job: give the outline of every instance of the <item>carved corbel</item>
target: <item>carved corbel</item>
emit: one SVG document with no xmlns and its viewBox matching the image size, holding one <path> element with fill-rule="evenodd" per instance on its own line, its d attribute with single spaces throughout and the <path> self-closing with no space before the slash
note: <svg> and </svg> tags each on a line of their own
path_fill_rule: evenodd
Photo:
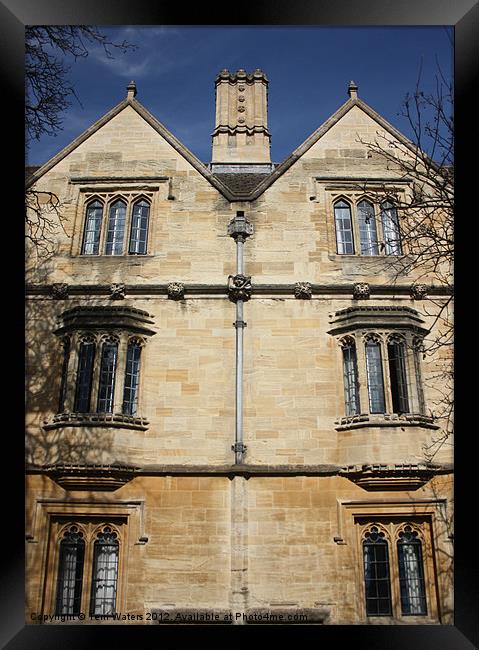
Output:
<svg viewBox="0 0 479 650">
<path fill-rule="evenodd" d="M 241 274 L 228 276 L 228 287 L 227 287 L 230 300 L 234 302 L 241 300 L 246 301 L 250 299 L 252 290 L 251 276 L 245 276 Z"/>
</svg>

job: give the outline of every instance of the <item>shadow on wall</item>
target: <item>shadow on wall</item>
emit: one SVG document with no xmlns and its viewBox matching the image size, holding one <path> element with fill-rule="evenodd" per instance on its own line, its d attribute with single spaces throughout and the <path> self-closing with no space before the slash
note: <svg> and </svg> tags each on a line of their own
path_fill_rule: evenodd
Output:
<svg viewBox="0 0 479 650">
<path fill-rule="evenodd" d="M 70 306 L 69 301 L 59 301 L 49 298 L 28 300 L 26 311 L 26 398 L 25 402 L 26 414 L 26 464 L 45 465 L 58 463 L 73 464 L 101 464 L 106 454 L 111 448 L 112 436 L 111 432 L 96 428 L 61 428 L 46 430 L 43 427 L 45 420 L 49 420 L 58 412 L 63 354 L 61 342 L 53 332 L 58 326 L 57 317 Z"/>
</svg>

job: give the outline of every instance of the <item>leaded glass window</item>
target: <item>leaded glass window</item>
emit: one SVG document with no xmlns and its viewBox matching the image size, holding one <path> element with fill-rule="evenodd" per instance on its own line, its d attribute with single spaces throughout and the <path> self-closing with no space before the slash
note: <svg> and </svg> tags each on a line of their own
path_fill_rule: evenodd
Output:
<svg viewBox="0 0 479 650">
<path fill-rule="evenodd" d="M 344 383 L 345 405 L 345 411 L 347 416 L 359 414 L 360 410 L 359 395 L 359 388 L 357 362 L 356 348 L 354 342 L 349 340 L 344 343 L 342 348 L 343 354 L 343 371 Z"/>
<path fill-rule="evenodd" d="M 360 241 L 360 246 L 361 254 L 370 256 L 379 254 L 378 242 L 376 224 L 373 205 L 367 201 L 363 200 L 358 203 L 357 207 Z"/>
<path fill-rule="evenodd" d="M 391 390 L 392 406 L 394 413 L 409 413 L 406 366 L 406 346 L 404 341 L 399 339 L 391 339 L 388 344 L 388 354 Z"/>
<path fill-rule="evenodd" d="M 342 200 L 335 203 L 334 208 L 335 224 L 336 230 L 337 250 L 338 254 L 354 254 L 353 231 L 352 226 L 351 209 L 349 204 Z"/>
<path fill-rule="evenodd" d="M 63 358 L 61 374 L 61 382 L 60 389 L 59 406 L 58 411 L 59 413 L 63 412 L 65 403 L 65 399 L 67 386 L 67 376 L 69 360 L 70 352 L 70 337 L 65 337 L 62 342 L 63 348 Z"/>
<path fill-rule="evenodd" d="M 414 339 L 413 344 L 413 356 L 415 377 L 417 392 L 419 412 L 423 414 L 426 412 L 425 403 L 424 393 L 422 383 L 421 363 L 420 356 L 423 349 L 423 343 L 418 339 Z"/>
<path fill-rule="evenodd" d="M 103 206 L 97 199 L 91 203 L 87 207 L 85 224 L 82 251 L 82 254 L 87 255 L 97 255 L 99 252 L 102 218 L 103 210 Z"/>
<path fill-rule="evenodd" d="M 117 535 L 109 526 L 105 526 L 102 532 L 98 534 L 97 538 L 94 544 L 93 567 L 90 610 L 92 615 L 102 614 L 103 615 L 111 615 L 115 613 L 118 575 L 119 545 Z"/>
<path fill-rule="evenodd" d="M 55 614 L 60 615 L 70 614 L 77 615 L 81 612 L 81 602 L 83 575 L 83 569 L 85 549 L 85 544 L 82 532 L 73 524 L 65 533 L 60 545 L 56 602 Z"/>
<path fill-rule="evenodd" d="M 129 254 L 146 254 L 147 250 L 147 245 L 148 227 L 150 206 L 144 199 L 134 204 L 132 213 L 131 224 L 131 230 L 129 248 Z"/>
<path fill-rule="evenodd" d="M 377 526 L 373 526 L 364 534 L 363 552 L 366 605 L 366 613 L 370 616 L 392 615 L 388 544 L 385 538 L 385 534 Z"/>
<path fill-rule="evenodd" d="M 104 342 L 102 348 L 98 397 L 97 411 L 111 413 L 113 410 L 114 392 L 118 345 L 116 342 Z"/>
<path fill-rule="evenodd" d="M 95 354 L 95 342 L 90 340 L 85 340 L 80 343 L 79 352 L 75 399 L 74 406 L 74 412 L 85 413 L 90 412 L 90 401 L 93 372 L 93 366 Z"/>
<path fill-rule="evenodd" d="M 381 217 L 385 250 L 386 255 L 401 255 L 402 253 L 399 225 L 397 210 L 391 202 L 386 201 L 381 204 Z"/>
<path fill-rule="evenodd" d="M 141 347 L 137 342 L 131 341 L 128 346 L 125 373 L 123 400 L 123 406 L 122 410 L 124 414 L 133 416 L 137 414 L 140 365 Z"/>
<path fill-rule="evenodd" d="M 422 544 L 416 531 L 410 526 L 405 526 L 403 530 L 399 533 L 399 538 L 397 544 L 399 568 L 399 574 L 401 601 L 401 609 L 403 615 L 427 615 L 427 610 L 422 551 Z"/>
<path fill-rule="evenodd" d="M 110 206 L 107 233 L 105 251 L 105 255 L 121 255 L 123 252 L 123 244 L 125 228 L 126 212 L 126 206 L 124 202 L 120 200 L 117 200 Z"/>
<path fill-rule="evenodd" d="M 385 413 L 385 398 L 380 343 L 370 338 L 366 343 L 365 349 L 366 353 L 366 362 L 367 380 L 369 399 L 369 407 L 371 413 Z"/>
</svg>

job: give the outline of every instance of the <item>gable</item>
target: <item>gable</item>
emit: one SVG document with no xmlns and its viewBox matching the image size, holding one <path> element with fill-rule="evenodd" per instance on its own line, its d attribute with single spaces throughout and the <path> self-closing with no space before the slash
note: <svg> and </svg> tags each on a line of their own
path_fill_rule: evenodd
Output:
<svg viewBox="0 0 479 650">
<path fill-rule="evenodd" d="M 193 167 L 172 145 L 137 113 L 131 106 L 127 105 L 117 114 L 81 142 L 52 168 L 56 172 L 63 172 L 72 174 L 79 173 L 90 175 L 100 174 L 106 176 L 111 175 L 116 176 L 140 174 L 145 176 L 176 171 L 192 171 Z"/>
<path fill-rule="evenodd" d="M 218 179 L 213 176 L 210 170 L 169 131 L 138 102 L 134 99 L 127 98 L 105 115 L 55 156 L 29 176 L 26 184 L 27 188 L 34 184 L 46 173 L 54 168 L 57 174 L 68 174 L 76 168 L 84 168 L 83 162 L 91 172 L 99 171 L 103 173 L 111 168 L 118 177 L 121 166 L 131 166 L 137 164 L 137 171 L 146 176 L 149 170 L 156 173 L 160 172 L 197 171 L 228 199 L 234 200 L 230 190 Z M 71 163 L 74 169 L 69 169 Z"/>
<path fill-rule="evenodd" d="M 53 167 L 61 173 L 68 174 L 77 168 L 86 166 L 93 173 L 101 169 L 104 174 L 110 170 L 119 176 L 119 171 L 139 172 L 143 175 L 150 173 L 167 173 L 196 170 L 229 201 L 251 201 L 256 199 L 284 173 L 300 159 L 326 158 L 330 154 L 338 160 L 357 156 L 364 159 L 367 146 L 358 142 L 358 137 L 367 140 L 376 138 L 378 131 L 386 132 L 403 145 L 402 149 L 414 151 L 414 145 L 402 134 L 366 104 L 357 98 L 350 98 L 327 120 L 302 143 L 292 154 L 269 174 L 255 176 L 251 182 L 238 184 L 219 174 L 215 174 L 190 151 L 134 98 L 126 98 L 69 145 L 31 175 L 27 181 L 27 188 L 34 183 Z"/>
</svg>

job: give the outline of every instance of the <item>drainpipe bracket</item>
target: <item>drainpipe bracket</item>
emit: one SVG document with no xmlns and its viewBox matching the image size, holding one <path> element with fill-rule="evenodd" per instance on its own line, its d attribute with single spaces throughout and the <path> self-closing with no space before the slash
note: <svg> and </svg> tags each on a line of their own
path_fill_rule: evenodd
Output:
<svg viewBox="0 0 479 650">
<path fill-rule="evenodd" d="M 247 451 L 247 446 L 242 442 L 236 442 L 232 445 L 231 449 L 236 453 L 240 453 L 243 454 Z"/>
<path fill-rule="evenodd" d="M 235 328 L 243 328 L 247 327 L 247 322 L 240 320 L 238 320 L 232 323 Z"/>
</svg>

